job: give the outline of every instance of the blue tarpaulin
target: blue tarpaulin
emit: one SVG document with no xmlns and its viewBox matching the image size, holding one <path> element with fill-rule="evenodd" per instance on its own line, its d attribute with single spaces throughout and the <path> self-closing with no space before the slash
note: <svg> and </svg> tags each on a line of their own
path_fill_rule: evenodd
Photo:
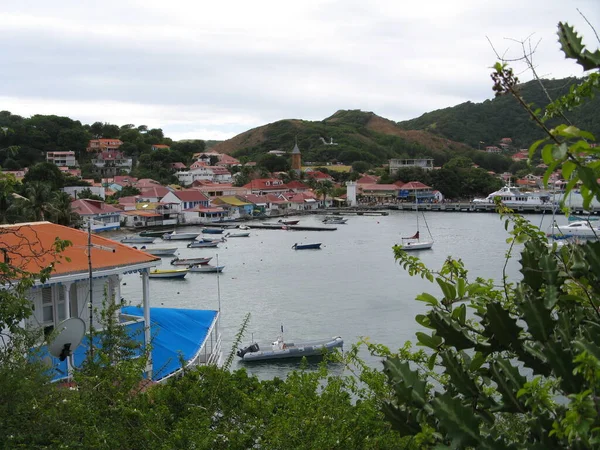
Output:
<svg viewBox="0 0 600 450">
<path fill-rule="evenodd" d="M 157 380 L 165 377 L 179 369 L 181 365 L 179 360 L 181 355 L 186 362 L 193 358 L 198 352 L 205 341 L 210 327 L 219 312 L 212 310 L 200 310 L 165 308 L 151 308 L 152 359 L 153 363 L 153 379 Z M 129 306 L 122 308 L 122 312 L 129 315 L 143 317 L 143 308 Z"/>
</svg>

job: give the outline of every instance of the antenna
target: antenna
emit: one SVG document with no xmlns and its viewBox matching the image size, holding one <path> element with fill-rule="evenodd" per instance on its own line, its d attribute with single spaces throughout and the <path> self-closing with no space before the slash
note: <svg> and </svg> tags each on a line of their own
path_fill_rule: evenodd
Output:
<svg viewBox="0 0 600 450">
<path fill-rule="evenodd" d="M 67 358 L 72 356 L 73 352 L 80 344 L 85 334 L 85 322 L 79 318 L 69 318 L 60 323 L 57 327 L 57 333 L 52 342 L 48 344 L 48 350 L 51 355 L 58 358 L 61 362 Z"/>
</svg>

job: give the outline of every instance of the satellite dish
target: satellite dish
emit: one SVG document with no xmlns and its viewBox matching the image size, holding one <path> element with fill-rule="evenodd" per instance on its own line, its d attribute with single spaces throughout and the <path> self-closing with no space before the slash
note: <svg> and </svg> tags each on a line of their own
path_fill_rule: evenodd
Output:
<svg viewBox="0 0 600 450">
<path fill-rule="evenodd" d="M 60 359 L 60 361 L 64 361 L 80 344 L 85 334 L 86 324 L 81 318 L 70 318 L 60 323 L 57 327 L 55 337 L 52 342 L 48 344 L 48 350 L 51 355 Z"/>
</svg>

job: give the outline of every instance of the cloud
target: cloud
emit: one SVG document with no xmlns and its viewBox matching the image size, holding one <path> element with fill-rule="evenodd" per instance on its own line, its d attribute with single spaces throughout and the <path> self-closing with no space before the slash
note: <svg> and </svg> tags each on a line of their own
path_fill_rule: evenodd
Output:
<svg viewBox="0 0 600 450">
<path fill-rule="evenodd" d="M 68 8 L 37 0 L 27 2 L 8 2 L 1 6 L 0 38 L 4 42 L 0 89 L 1 108 L 25 116 L 38 113 L 66 115 L 87 122 L 135 123 L 162 128 L 170 138 L 221 139 L 285 117 L 319 121 L 340 109 L 367 109 L 393 120 L 409 119 L 428 111 L 467 101 L 481 101 L 492 96 L 489 74 L 496 57 L 490 45 L 508 58 L 519 57 L 523 48 L 517 41 L 532 36 L 532 42 L 541 41 L 533 58 L 539 74 L 556 78 L 583 73 L 572 61 L 565 61 L 556 42 L 556 24 L 561 20 L 574 24 L 586 38 L 594 35 L 576 10 L 577 6 L 596 24 L 600 7 L 596 0 L 575 0 L 567 6 L 560 0 L 506 1 L 497 4 L 471 0 L 445 1 L 427 0 L 411 3 L 382 0 L 372 2 L 309 0 L 293 3 L 270 0 L 258 2 L 229 1 L 219 2 L 109 0 L 93 6 L 85 2 L 69 2 Z"/>
</svg>

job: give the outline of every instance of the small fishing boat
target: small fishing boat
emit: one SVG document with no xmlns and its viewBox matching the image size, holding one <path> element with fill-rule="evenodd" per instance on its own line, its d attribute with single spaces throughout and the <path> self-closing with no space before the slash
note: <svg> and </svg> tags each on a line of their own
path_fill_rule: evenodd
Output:
<svg viewBox="0 0 600 450">
<path fill-rule="evenodd" d="M 299 220 L 291 220 L 285 219 L 281 219 L 277 222 L 280 223 L 284 225 L 297 225 L 299 222 Z"/>
<path fill-rule="evenodd" d="M 123 238 L 119 241 L 122 243 L 126 243 L 131 244 L 135 243 L 140 244 L 150 244 L 154 242 L 155 238 L 153 237 L 131 236 Z"/>
<path fill-rule="evenodd" d="M 177 257 L 177 258 L 172 259 L 170 263 L 171 265 L 180 266 L 186 266 L 201 265 L 208 264 L 208 263 L 212 258 L 213 257 L 197 258 L 191 258 L 181 259 Z"/>
<path fill-rule="evenodd" d="M 244 237 L 248 237 L 250 236 L 250 232 L 230 232 L 226 234 L 223 236 L 227 238 Z"/>
<path fill-rule="evenodd" d="M 187 248 L 214 248 L 218 247 L 219 242 L 194 240 L 194 241 L 188 244 L 187 243 Z"/>
<path fill-rule="evenodd" d="M 339 336 L 333 337 L 329 339 L 325 339 L 299 343 L 284 342 L 283 338 L 281 335 L 277 340 L 262 350 L 257 342 L 237 351 L 237 356 L 241 358 L 245 362 L 284 359 L 297 359 L 305 357 L 315 357 L 322 356 L 333 351 L 337 348 L 343 349 L 343 339 Z"/>
<path fill-rule="evenodd" d="M 171 279 L 176 278 L 184 278 L 187 274 L 189 270 L 187 268 L 183 269 L 168 269 L 164 270 L 156 269 L 149 271 L 149 278 L 167 278 Z"/>
<path fill-rule="evenodd" d="M 171 256 L 175 254 L 177 250 L 177 247 L 146 248 L 147 247 L 143 246 L 138 249 L 155 256 Z M 132 247 L 137 249 L 137 247 Z"/>
<path fill-rule="evenodd" d="M 238 228 L 242 230 L 249 230 L 252 229 L 248 226 L 244 225 L 239 225 L 239 227 Z"/>
<path fill-rule="evenodd" d="M 143 231 L 139 233 L 140 236 L 149 237 L 161 237 L 165 234 L 174 232 L 176 230 L 161 230 L 159 231 Z"/>
<path fill-rule="evenodd" d="M 202 241 L 205 242 L 216 242 L 218 243 L 222 242 L 226 242 L 226 238 L 224 236 L 216 237 L 211 237 L 203 236 Z"/>
<path fill-rule="evenodd" d="M 202 273 L 218 273 L 222 272 L 225 266 L 214 266 L 207 264 L 203 265 L 194 265 L 189 267 L 189 271 L 191 272 Z"/>
<path fill-rule="evenodd" d="M 340 217 L 330 216 L 326 216 L 324 220 L 321 222 L 328 224 L 347 224 L 345 223 L 349 220 L 348 219 Z"/>
<path fill-rule="evenodd" d="M 297 250 L 317 249 L 321 249 L 320 248 L 322 244 L 321 243 L 301 244 L 295 243 L 292 247 L 292 249 Z"/>
<path fill-rule="evenodd" d="M 222 234 L 224 230 L 225 229 L 219 228 L 206 228 L 202 229 L 202 231 L 203 234 Z"/>
<path fill-rule="evenodd" d="M 178 232 L 174 231 L 171 233 L 166 233 L 162 235 L 162 239 L 167 240 L 192 240 L 196 239 L 199 235 L 201 233 L 191 232 Z"/>
</svg>

